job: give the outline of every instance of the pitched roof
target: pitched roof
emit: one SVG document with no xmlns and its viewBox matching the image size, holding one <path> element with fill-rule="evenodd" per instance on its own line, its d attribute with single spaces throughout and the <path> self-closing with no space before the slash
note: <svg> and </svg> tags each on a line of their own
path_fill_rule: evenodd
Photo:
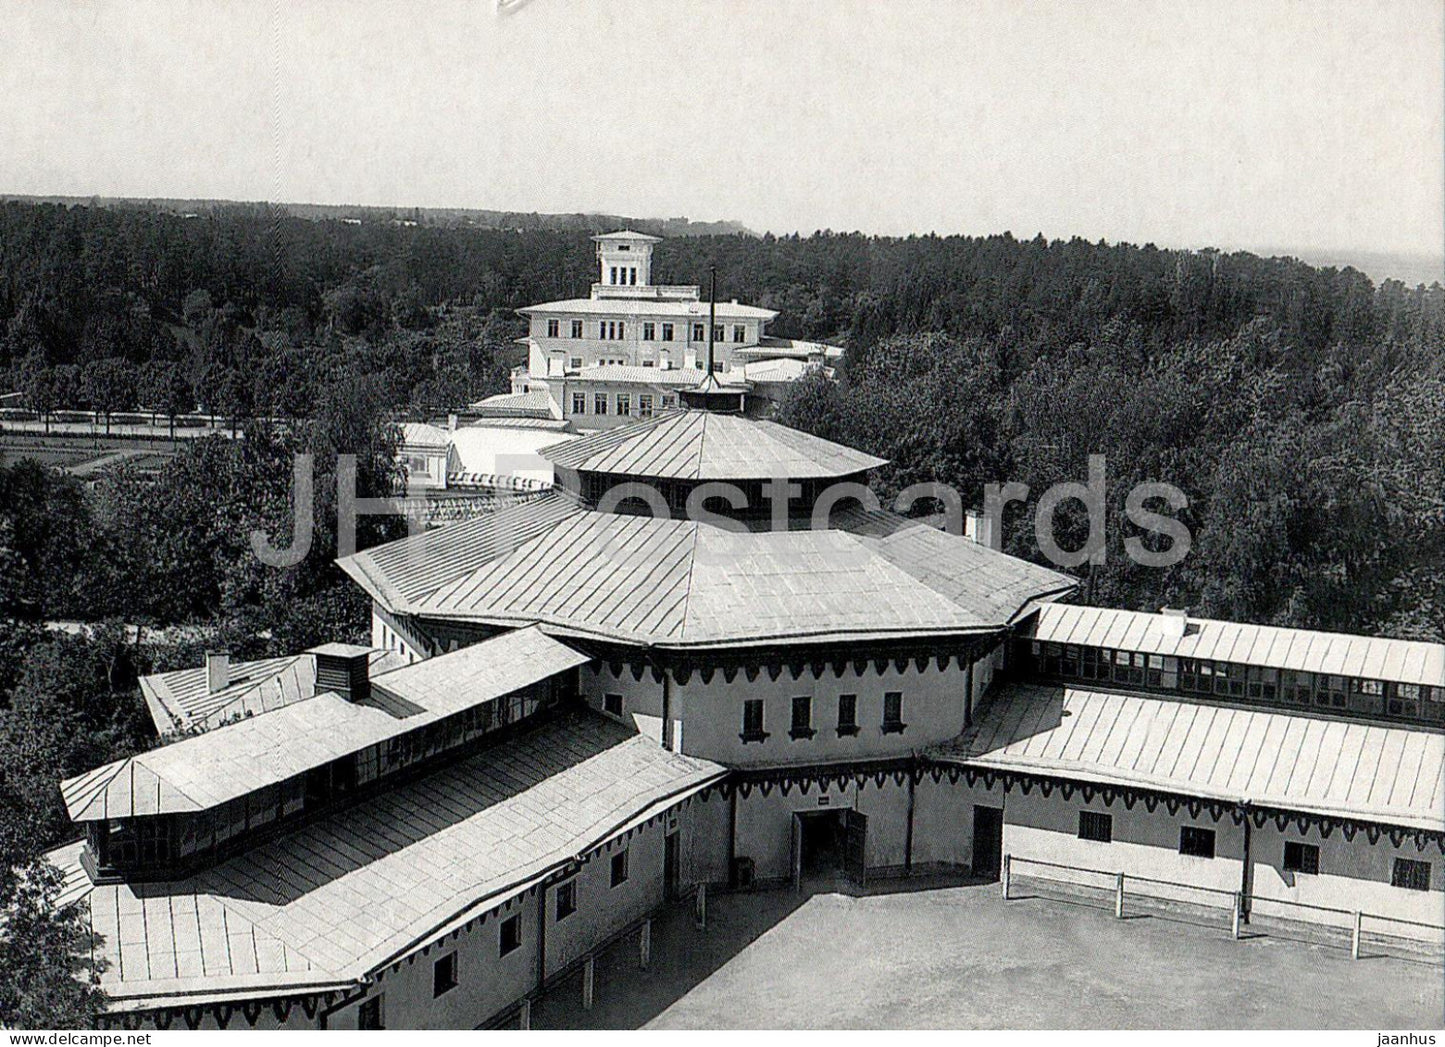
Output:
<svg viewBox="0 0 1445 1047">
<path fill-rule="evenodd" d="M 444 430 L 428 423 L 407 422 L 400 426 L 402 435 L 401 447 L 421 447 L 445 449 L 450 443 L 450 434 Z"/>
<path fill-rule="evenodd" d="M 579 511 L 538 529 L 533 536 L 459 571 L 433 571 L 429 578 L 452 577 L 428 592 L 412 585 L 413 599 L 389 607 L 403 613 L 516 626 L 540 621 L 564 634 L 670 646 L 702 646 L 811 638 L 836 639 L 969 633 L 1003 628 L 1030 604 L 1073 589 L 1073 579 L 919 524 L 889 529 L 866 513 L 859 534 L 837 529 L 734 533 L 697 522 Z M 385 578 L 385 568 L 366 558 L 377 551 L 341 562 L 358 579 Z M 373 596 L 400 589 L 371 583 Z M 382 547 L 391 563 L 397 554 Z"/>
<path fill-rule="evenodd" d="M 590 238 L 595 241 L 612 240 L 623 240 L 653 243 L 661 242 L 662 238 L 628 229 L 612 232 L 595 235 Z"/>
<path fill-rule="evenodd" d="M 734 349 L 734 354 L 753 360 L 762 360 L 788 358 L 805 359 L 815 356 L 821 356 L 831 360 L 844 356 L 844 348 L 823 343 L 770 336 L 762 336 L 755 345 L 745 346 Z"/>
<path fill-rule="evenodd" d="M 61 783 L 62 794 L 72 821 L 200 811 L 281 782 L 326 763 L 419 728 L 474 705 L 482 704 L 586 662 L 586 657 L 532 628 L 494 637 L 458 651 L 375 677 L 370 699 L 356 702 L 328 692 L 106 765 Z M 472 684 L 463 693 L 441 682 L 452 669 Z M 387 694 L 405 699 L 401 706 L 386 700 Z"/>
<path fill-rule="evenodd" d="M 1173 636 L 1161 628 L 1162 616 L 1141 612 L 1080 606 L 1055 605 L 1042 610 L 1032 634 L 1039 641 L 1083 645 L 1182 657 L 1207 659 L 1299 671 L 1440 686 L 1445 686 L 1445 645 L 1433 643 L 1264 626 L 1191 617 L 1184 636 Z"/>
<path fill-rule="evenodd" d="M 600 365 L 589 367 L 584 367 L 566 377 L 568 381 L 637 384 L 660 386 L 695 386 L 704 378 L 705 372 L 700 368 L 666 368 L 620 365 Z"/>
<path fill-rule="evenodd" d="M 163 734 L 178 729 L 209 729 L 231 720 L 271 710 L 311 697 L 315 688 L 315 668 L 314 651 L 274 658 L 230 663 L 229 686 L 214 692 L 210 691 L 207 670 L 202 666 L 142 677 L 139 682 L 158 732 Z M 373 676 L 405 664 L 405 658 L 394 652 L 372 649 L 369 655 L 369 672 Z"/>
<path fill-rule="evenodd" d="M 244 987 L 296 988 L 356 980 L 515 895 L 545 875 L 723 777 L 724 767 L 664 750 L 656 743 L 596 714 L 580 712 L 534 725 L 502 743 L 362 804 L 336 812 L 193 876 L 174 882 L 102 885 L 70 892 L 69 899 L 88 892 L 91 921 L 110 964 L 101 985 L 121 1007 L 161 997 L 206 998 Z M 73 863 L 75 847 L 53 853 L 59 864 Z"/>
<path fill-rule="evenodd" d="M 1123 784 L 1295 811 L 1350 817 L 1418 828 L 1445 829 L 1445 736 L 1429 731 L 1116 692 L 1014 684 L 995 696 L 972 729 L 934 755 L 971 764 L 1105 783 Z"/>
<path fill-rule="evenodd" d="M 485 398 L 470 405 L 470 410 L 481 417 L 548 419 L 554 421 L 562 419 L 562 411 L 546 389 L 532 389 L 523 393 L 504 393 Z"/>
<path fill-rule="evenodd" d="M 886 460 L 772 422 L 713 412 L 680 410 L 632 424 L 609 429 L 565 444 L 541 448 L 540 453 L 558 466 L 575 470 L 624 474 L 638 477 L 692 480 L 766 480 L 781 476 L 793 480 L 849 476 L 887 464 Z"/>
</svg>

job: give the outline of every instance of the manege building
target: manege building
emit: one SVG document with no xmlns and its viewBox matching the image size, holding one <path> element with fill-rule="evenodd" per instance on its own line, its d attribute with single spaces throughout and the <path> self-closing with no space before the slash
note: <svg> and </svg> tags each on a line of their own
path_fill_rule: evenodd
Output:
<svg viewBox="0 0 1445 1047">
<path fill-rule="evenodd" d="M 1441 926 L 1445 851 L 1445 647 L 1068 605 L 1073 579 L 896 515 L 839 504 L 822 530 L 803 523 L 834 482 L 863 480 L 879 459 L 738 413 L 735 394 L 715 385 L 697 391 L 690 406 L 549 450 L 561 477 L 555 489 L 482 517 L 360 553 L 341 564 L 374 601 L 372 647 L 329 645 L 290 658 L 234 665 L 217 655 L 205 667 L 148 678 L 142 686 L 159 727 L 191 736 L 63 783 L 64 798 L 83 839 L 51 855 L 68 874 L 66 902 L 85 902 L 105 956 L 113 1021 L 130 1026 L 469 1027 L 497 1021 L 659 908 L 697 890 L 788 884 L 826 867 L 859 880 L 949 869 L 997 878 L 1003 861 L 1122 872 L 1235 893 L 1258 912 L 1270 901 L 1308 903 Z M 618 485 L 644 481 L 674 508 L 707 483 L 726 480 L 749 495 L 734 522 L 642 515 Z M 798 484 L 786 530 L 769 527 L 754 495 L 779 474 Z"/>
</svg>

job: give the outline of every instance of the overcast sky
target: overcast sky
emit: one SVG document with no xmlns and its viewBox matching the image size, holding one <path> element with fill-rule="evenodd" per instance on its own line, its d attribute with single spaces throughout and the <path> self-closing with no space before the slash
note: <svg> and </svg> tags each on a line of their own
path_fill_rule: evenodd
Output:
<svg viewBox="0 0 1445 1047">
<path fill-rule="evenodd" d="M 758 230 L 860 229 L 872 233 L 1013 231 L 1188 246 L 1216 245 L 1439 254 L 1445 233 L 1442 120 L 1445 21 L 1439 1 L 1251 2 L 800 0 L 533 0 L 500 17 L 491 0 L 258 0 L 251 2 L 0 0 L 0 193 L 192 197 L 735 218 Z"/>
</svg>

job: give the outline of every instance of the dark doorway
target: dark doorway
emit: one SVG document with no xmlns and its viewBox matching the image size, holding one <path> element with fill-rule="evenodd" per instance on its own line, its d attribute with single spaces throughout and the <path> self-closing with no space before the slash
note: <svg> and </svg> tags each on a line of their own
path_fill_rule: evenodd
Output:
<svg viewBox="0 0 1445 1047">
<path fill-rule="evenodd" d="M 842 872 L 859 883 L 863 882 L 865 869 L 867 817 L 851 809 L 837 809 L 828 811 L 796 812 L 793 824 L 793 879 L 795 887 L 800 887 L 804 878 Z"/>
<path fill-rule="evenodd" d="M 1003 809 L 975 804 L 973 811 L 973 832 L 972 871 L 974 875 L 996 880 L 1001 876 L 1003 822 Z"/>
<path fill-rule="evenodd" d="M 679 835 L 677 831 L 666 833 L 664 840 L 664 877 L 665 899 L 669 903 L 677 901 L 680 895 L 680 866 Z"/>
</svg>

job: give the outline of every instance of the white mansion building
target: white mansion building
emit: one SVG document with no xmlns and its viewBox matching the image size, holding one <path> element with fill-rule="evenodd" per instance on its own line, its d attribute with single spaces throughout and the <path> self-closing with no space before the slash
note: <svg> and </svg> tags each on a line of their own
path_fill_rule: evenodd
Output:
<svg viewBox="0 0 1445 1047">
<path fill-rule="evenodd" d="M 766 329 L 777 312 L 732 301 L 709 303 L 697 285 L 665 285 L 652 283 L 652 256 L 657 237 L 627 230 L 594 236 L 600 276 L 588 297 L 541 303 L 518 310 L 529 321 L 527 365 L 514 371 L 512 392 L 479 404 L 487 416 L 524 410 L 569 420 L 576 429 L 598 429 L 646 418 L 678 404 L 679 390 L 698 384 L 706 369 L 710 342 L 719 381 L 747 392 L 751 413 L 765 412 L 790 383 L 810 371 L 831 366 L 844 352 L 837 346 L 767 336 Z"/>
</svg>

